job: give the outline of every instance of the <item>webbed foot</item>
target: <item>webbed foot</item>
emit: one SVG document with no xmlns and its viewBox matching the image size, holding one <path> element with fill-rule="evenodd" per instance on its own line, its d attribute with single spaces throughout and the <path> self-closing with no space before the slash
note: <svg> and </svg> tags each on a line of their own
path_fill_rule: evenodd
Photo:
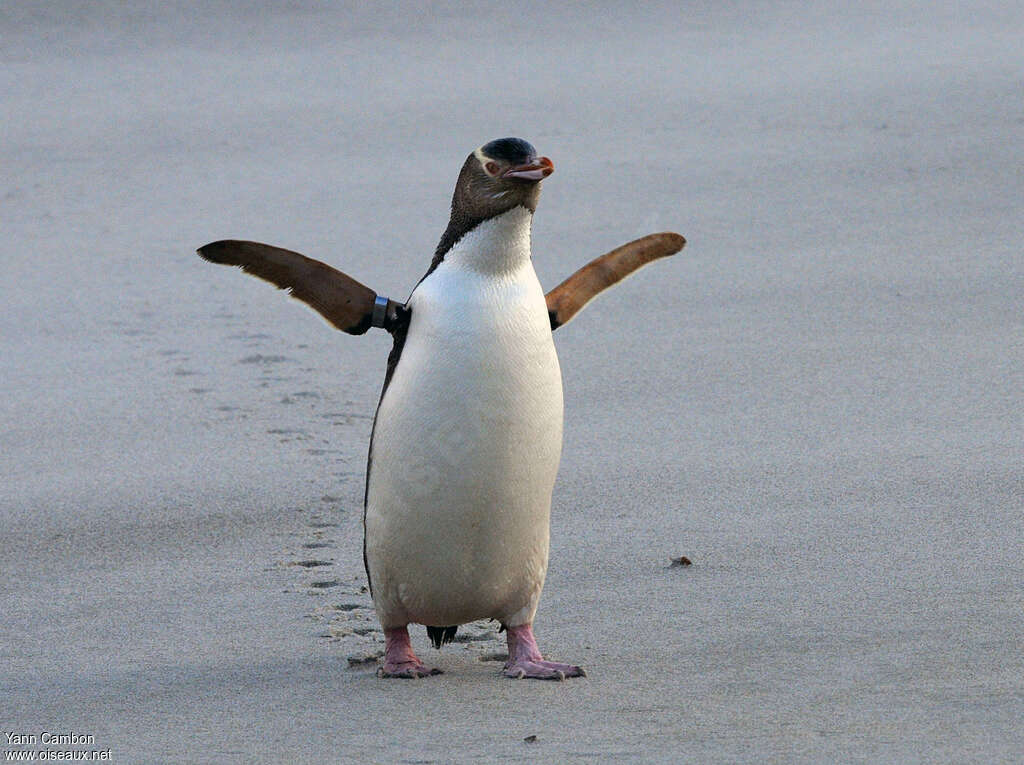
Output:
<svg viewBox="0 0 1024 765">
<path fill-rule="evenodd" d="M 391 678 L 413 679 L 435 675 L 442 674 L 442 670 L 428 667 L 422 663 L 412 650 L 407 628 L 403 627 L 384 630 L 386 642 L 384 659 L 378 670 L 378 677 Z"/>
<path fill-rule="evenodd" d="M 386 678 L 415 679 L 434 675 L 443 674 L 442 670 L 435 668 L 430 668 L 424 665 L 417 661 L 392 664 L 386 662 L 379 668 L 377 673 L 379 677 Z"/>
<path fill-rule="evenodd" d="M 530 624 L 507 628 L 507 639 L 509 651 L 509 659 L 504 668 L 504 676 L 515 679 L 530 679 L 562 680 L 568 677 L 585 677 L 586 673 L 581 666 L 544 660 L 537 646 Z"/>
</svg>

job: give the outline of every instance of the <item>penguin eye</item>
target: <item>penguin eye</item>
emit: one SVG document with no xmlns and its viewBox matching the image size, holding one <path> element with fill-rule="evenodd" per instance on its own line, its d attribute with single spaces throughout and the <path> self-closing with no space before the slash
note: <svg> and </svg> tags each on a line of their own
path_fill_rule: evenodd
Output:
<svg viewBox="0 0 1024 765">
<path fill-rule="evenodd" d="M 487 173 L 492 176 L 496 176 L 498 173 L 500 168 L 499 168 L 498 164 L 492 161 L 489 161 L 485 163 L 484 167 Z"/>
</svg>

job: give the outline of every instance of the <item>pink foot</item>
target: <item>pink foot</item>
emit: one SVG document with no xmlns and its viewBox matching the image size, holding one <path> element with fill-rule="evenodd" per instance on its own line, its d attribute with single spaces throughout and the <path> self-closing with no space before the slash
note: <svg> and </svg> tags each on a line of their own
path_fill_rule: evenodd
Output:
<svg viewBox="0 0 1024 765">
<path fill-rule="evenodd" d="M 567 677 L 577 677 L 586 676 L 585 670 L 579 666 L 544 660 L 537 646 L 530 624 L 507 628 L 507 638 L 509 658 L 502 673 L 507 677 L 516 679 L 531 678 L 538 679 L 563 680 Z"/>
<path fill-rule="evenodd" d="M 379 677 L 413 679 L 443 673 L 440 669 L 426 667 L 413 652 L 407 628 L 403 627 L 384 630 L 386 645 L 383 663 L 378 672 Z"/>
</svg>

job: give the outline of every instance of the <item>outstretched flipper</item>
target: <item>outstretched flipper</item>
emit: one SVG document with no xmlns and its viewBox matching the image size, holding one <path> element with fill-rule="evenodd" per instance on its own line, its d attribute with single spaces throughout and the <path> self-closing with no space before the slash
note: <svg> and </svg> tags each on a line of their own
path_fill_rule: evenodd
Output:
<svg viewBox="0 0 1024 765">
<path fill-rule="evenodd" d="M 353 335 L 363 334 L 373 326 L 380 326 L 391 332 L 396 323 L 402 306 L 394 301 L 378 296 L 373 290 L 326 264 L 292 251 L 256 242 L 236 240 L 221 240 L 200 247 L 197 251 L 200 256 L 210 262 L 241 267 L 246 272 L 272 283 L 313 308 L 335 327 Z"/>
<path fill-rule="evenodd" d="M 685 246 L 686 240 L 680 235 L 669 231 L 646 236 L 623 245 L 593 260 L 548 293 L 546 299 L 552 330 L 564 325 L 574 317 L 586 304 L 601 292 L 652 261 L 678 252 Z"/>
</svg>

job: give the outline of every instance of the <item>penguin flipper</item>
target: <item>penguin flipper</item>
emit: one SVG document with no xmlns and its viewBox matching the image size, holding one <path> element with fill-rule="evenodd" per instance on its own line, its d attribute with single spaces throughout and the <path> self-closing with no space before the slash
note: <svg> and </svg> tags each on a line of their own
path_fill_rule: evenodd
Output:
<svg viewBox="0 0 1024 765">
<path fill-rule="evenodd" d="M 663 232 L 649 235 L 625 244 L 593 260 L 548 293 L 546 299 L 552 330 L 564 325 L 574 317 L 586 304 L 604 290 L 620 281 L 641 267 L 657 259 L 674 254 L 686 245 L 686 239 L 677 233 Z"/>
<path fill-rule="evenodd" d="M 339 330 L 356 335 L 365 333 L 374 323 L 374 312 L 377 296 L 374 291 L 343 273 L 326 264 L 292 251 L 257 242 L 237 240 L 221 240 L 201 246 L 196 252 L 204 259 L 214 263 L 237 266 L 245 272 L 270 282 L 320 313 L 327 321 Z M 378 307 L 378 325 L 390 330 L 389 323 L 395 319 L 399 306 L 389 299 L 382 315 Z"/>
</svg>

